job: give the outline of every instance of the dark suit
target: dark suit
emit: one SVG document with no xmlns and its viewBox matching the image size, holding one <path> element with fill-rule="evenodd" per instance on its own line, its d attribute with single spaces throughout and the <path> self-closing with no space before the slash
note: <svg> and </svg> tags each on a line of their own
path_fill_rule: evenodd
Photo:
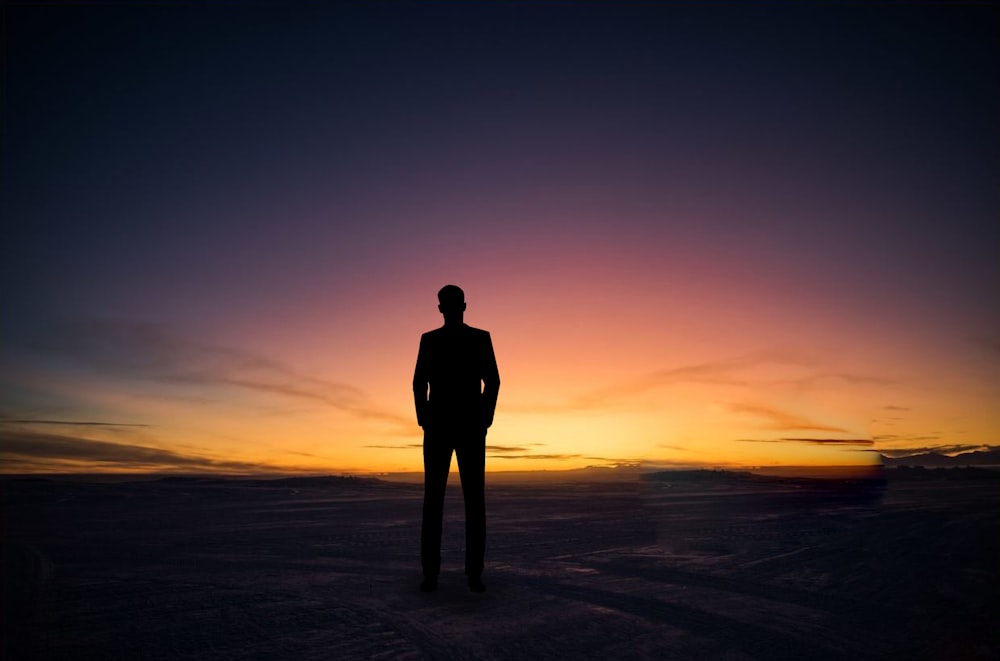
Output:
<svg viewBox="0 0 1000 661">
<path fill-rule="evenodd" d="M 484 471 L 486 430 L 492 424 L 500 382 L 498 370 L 489 332 L 456 323 L 422 334 L 413 383 L 417 419 L 424 432 L 423 452 L 425 475 L 421 552 L 424 576 L 436 577 L 440 570 L 440 552 L 443 505 L 452 452 L 457 456 L 466 514 L 466 574 L 471 577 L 479 577 L 483 570 L 485 547 Z"/>
</svg>

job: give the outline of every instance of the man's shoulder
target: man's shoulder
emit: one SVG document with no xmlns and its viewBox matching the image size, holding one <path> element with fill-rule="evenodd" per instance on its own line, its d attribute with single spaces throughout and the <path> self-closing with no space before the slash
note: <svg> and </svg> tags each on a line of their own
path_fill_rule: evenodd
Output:
<svg viewBox="0 0 1000 661">
<path fill-rule="evenodd" d="M 423 333 L 421 337 L 431 340 L 442 337 L 453 336 L 454 330 L 443 326 Z M 489 332 L 485 330 L 469 326 L 463 324 L 460 328 L 460 332 L 471 336 L 482 337 L 489 337 Z"/>
<path fill-rule="evenodd" d="M 441 327 L 422 333 L 420 342 L 422 346 L 434 346 L 443 343 L 447 343 L 447 339 L 444 332 L 444 328 Z"/>
<path fill-rule="evenodd" d="M 469 326 L 466 326 L 467 330 L 470 334 L 474 334 L 478 336 L 489 336 L 489 332 L 485 330 Z"/>
</svg>

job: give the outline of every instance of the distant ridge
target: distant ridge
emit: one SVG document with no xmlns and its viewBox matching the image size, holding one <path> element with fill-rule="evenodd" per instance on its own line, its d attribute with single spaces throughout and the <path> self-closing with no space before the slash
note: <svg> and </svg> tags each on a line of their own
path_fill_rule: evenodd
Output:
<svg viewBox="0 0 1000 661">
<path fill-rule="evenodd" d="M 930 452 L 895 458 L 882 455 L 882 459 L 885 466 L 957 467 L 966 466 L 1000 466 L 1000 448 L 992 448 L 988 450 L 974 451 L 951 456 L 935 452 Z"/>
</svg>

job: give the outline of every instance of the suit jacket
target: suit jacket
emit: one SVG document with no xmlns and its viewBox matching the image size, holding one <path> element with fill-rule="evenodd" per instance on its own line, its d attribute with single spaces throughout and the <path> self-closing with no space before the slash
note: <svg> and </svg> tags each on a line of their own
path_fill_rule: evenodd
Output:
<svg viewBox="0 0 1000 661">
<path fill-rule="evenodd" d="M 413 387 L 418 424 L 425 428 L 488 428 L 492 423 L 498 395 L 500 380 L 490 334 L 486 331 L 463 325 L 447 326 L 422 334 L 413 381 Z"/>
</svg>

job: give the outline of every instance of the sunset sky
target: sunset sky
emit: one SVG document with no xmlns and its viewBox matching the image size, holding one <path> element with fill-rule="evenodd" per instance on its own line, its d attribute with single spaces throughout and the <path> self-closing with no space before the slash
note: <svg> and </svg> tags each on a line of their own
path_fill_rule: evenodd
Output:
<svg viewBox="0 0 1000 661">
<path fill-rule="evenodd" d="M 569 469 L 591 465 L 702 466 L 853 464 L 934 448 L 954 452 L 1000 445 L 1000 195 L 997 5 L 988 3 L 528 2 L 464 3 L 176 3 L 5 4 L 0 199 L 0 470 L 7 473 L 50 471 L 384 472 L 421 469 L 421 434 L 412 409 L 411 380 L 420 334 L 441 324 L 434 294 L 447 282 L 466 289 L 468 324 L 491 331 L 502 380 L 497 416 L 488 437 L 487 470 Z"/>
</svg>

